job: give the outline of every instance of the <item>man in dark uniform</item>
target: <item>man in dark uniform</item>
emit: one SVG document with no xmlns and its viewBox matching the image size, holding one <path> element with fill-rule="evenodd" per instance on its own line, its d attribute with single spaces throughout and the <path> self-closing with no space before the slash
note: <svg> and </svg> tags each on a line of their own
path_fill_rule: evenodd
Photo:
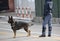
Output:
<svg viewBox="0 0 60 41">
<path fill-rule="evenodd" d="M 43 24 L 42 31 L 42 35 L 38 37 L 45 37 L 46 35 L 46 24 L 48 24 L 48 37 L 52 36 L 51 35 L 52 27 L 51 23 L 52 21 L 52 8 L 53 4 L 52 0 L 45 0 L 44 9 L 43 19 L 43 23 L 42 26 Z"/>
</svg>

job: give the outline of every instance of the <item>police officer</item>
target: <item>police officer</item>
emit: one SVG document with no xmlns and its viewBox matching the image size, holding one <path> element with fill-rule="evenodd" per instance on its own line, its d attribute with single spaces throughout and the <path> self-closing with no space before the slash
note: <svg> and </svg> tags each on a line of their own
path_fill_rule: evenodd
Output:
<svg viewBox="0 0 60 41">
<path fill-rule="evenodd" d="M 43 19 L 43 23 L 42 26 L 43 24 L 42 29 L 42 35 L 38 37 L 45 37 L 46 35 L 46 24 L 48 24 L 48 37 L 52 36 L 51 35 L 52 27 L 51 23 L 52 21 L 52 8 L 53 4 L 52 0 L 45 0 L 44 9 Z"/>
</svg>

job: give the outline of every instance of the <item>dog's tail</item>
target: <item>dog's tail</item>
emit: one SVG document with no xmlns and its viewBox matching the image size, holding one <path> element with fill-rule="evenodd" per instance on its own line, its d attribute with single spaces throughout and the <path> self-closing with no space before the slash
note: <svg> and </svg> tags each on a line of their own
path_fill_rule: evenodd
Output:
<svg viewBox="0 0 60 41">
<path fill-rule="evenodd" d="M 29 26 L 33 26 L 34 24 L 33 23 L 29 23 Z"/>
</svg>

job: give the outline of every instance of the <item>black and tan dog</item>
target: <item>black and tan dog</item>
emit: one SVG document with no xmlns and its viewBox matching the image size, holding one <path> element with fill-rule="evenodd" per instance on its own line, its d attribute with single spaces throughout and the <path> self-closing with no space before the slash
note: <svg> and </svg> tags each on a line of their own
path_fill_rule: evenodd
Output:
<svg viewBox="0 0 60 41">
<path fill-rule="evenodd" d="M 8 23 L 12 24 L 11 25 L 11 27 L 14 33 L 14 39 L 16 36 L 16 30 L 18 30 L 22 28 L 29 34 L 26 36 L 30 36 L 30 30 L 28 30 L 28 28 L 29 24 L 27 23 L 26 23 L 19 21 L 20 22 L 14 21 L 12 16 L 9 16 Z"/>
</svg>

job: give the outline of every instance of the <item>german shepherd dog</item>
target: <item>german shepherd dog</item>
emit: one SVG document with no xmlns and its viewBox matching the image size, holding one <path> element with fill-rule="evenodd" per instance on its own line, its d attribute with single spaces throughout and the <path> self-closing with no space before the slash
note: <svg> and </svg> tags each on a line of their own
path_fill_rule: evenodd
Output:
<svg viewBox="0 0 60 41">
<path fill-rule="evenodd" d="M 11 27 L 14 33 L 14 37 L 13 38 L 17 37 L 16 36 L 16 30 L 18 30 L 22 28 L 29 34 L 26 36 L 30 36 L 30 32 L 32 31 L 28 30 L 29 23 L 28 25 L 28 23 L 20 22 L 22 21 L 17 22 L 19 21 L 14 21 L 12 16 L 7 17 L 9 18 L 8 21 L 9 24 L 11 24 Z"/>
</svg>

